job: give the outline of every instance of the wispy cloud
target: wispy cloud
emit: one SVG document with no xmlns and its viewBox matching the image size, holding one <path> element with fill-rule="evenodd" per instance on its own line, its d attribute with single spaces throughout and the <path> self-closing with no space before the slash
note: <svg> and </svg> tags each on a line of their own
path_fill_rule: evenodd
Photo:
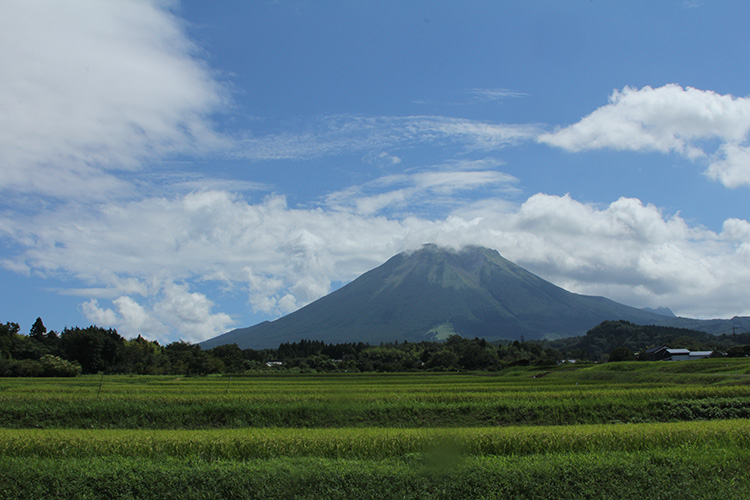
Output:
<svg viewBox="0 0 750 500">
<path fill-rule="evenodd" d="M 382 214 L 403 216 L 407 214 L 431 213 L 433 217 L 448 212 L 454 208 L 465 203 L 480 192 L 486 196 L 488 191 L 497 194 L 507 194 L 516 190 L 517 178 L 488 168 L 499 165 L 497 161 L 490 159 L 473 161 L 453 162 L 428 170 L 384 176 L 359 186 L 351 186 L 345 189 L 328 194 L 325 198 L 327 206 L 334 209 L 351 211 L 364 215 Z"/>
<path fill-rule="evenodd" d="M 699 8 L 704 6 L 705 2 L 704 0 L 683 0 L 683 4 L 684 8 L 688 9 L 692 9 Z"/>
<path fill-rule="evenodd" d="M 145 196 L 159 194 L 166 194 L 173 195 L 199 191 L 223 190 L 237 192 L 265 192 L 272 191 L 275 186 L 265 183 L 211 176 L 196 172 L 189 171 L 173 173 L 158 171 L 153 173 L 139 175 L 140 183 L 138 192 Z"/>
<path fill-rule="evenodd" d="M 473 88 L 455 92 L 461 97 L 439 102 L 441 104 L 455 106 L 465 106 L 477 104 L 501 101 L 508 99 L 515 99 L 528 97 L 529 94 L 522 92 L 504 88 Z M 433 105 L 437 103 L 424 100 L 414 100 L 412 104 L 427 105 L 429 104 Z"/>
<path fill-rule="evenodd" d="M 257 137 L 249 136 L 240 140 L 234 155 L 255 160 L 308 159 L 357 152 L 376 152 L 398 147 L 407 148 L 411 146 L 427 144 L 440 145 L 458 145 L 468 151 L 492 151 L 533 139 L 542 132 L 539 126 L 527 124 L 501 124 L 442 116 L 381 116 L 377 117 L 338 115 L 323 118 L 307 125 L 305 129 L 295 133 L 287 132 Z"/>
<path fill-rule="evenodd" d="M 465 93 L 470 95 L 477 101 L 483 102 L 503 100 L 509 98 L 520 98 L 527 97 L 528 94 L 504 88 L 496 88 L 486 89 L 476 88 L 466 90 Z"/>
<path fill-rule="evenodd" d="M 381 152 L 377 153 L 369 153 L 364 157 L 364 161 L 371 164 L 390 165 L 397 165 L 401 163 L 401 158 L 395 155 L 385 152 Z"/>
</svg>

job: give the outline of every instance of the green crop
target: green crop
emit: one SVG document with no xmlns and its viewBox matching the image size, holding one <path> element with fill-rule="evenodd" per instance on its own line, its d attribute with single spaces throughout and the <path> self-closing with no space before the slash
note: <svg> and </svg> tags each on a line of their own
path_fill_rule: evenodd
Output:
<svg viewBox="0 0 750 500">
<path fill-rule="evenodd" d="M 615 363 L 555 369 L 516 368 L 495 374 L 480 373 L 358 374 L 187 378 L 134 376 L 87 376 L 70 379 L 0 379 L 0 498 L 108 498 L 332 498 L 442 498 L 750 498 L 750 359 L 671 363 Z"/>
<path fill-rule="evenodd" d="M 391 428 L 289 429 L 175 430 L 40 430 L 34 429 L 0 430 L 0 456 L 48 458 L 127 457 L 141 457 L 153 459 L 174 458 L 209 460 L 249 460 L 288 457 L 303 457 L 367 459 L 403 458 L 411 454 L 450 450 L 463 456 L 514 456 L 538 454 L 613 452 L 638 452 L 681 448 L 715 447 L 750 451 L 750 420 L 732 420 L 727 421 L 569 426 L 446 428 L 395 429 Z"/>
<path fill-rule="evenodd" d="M 540 455 L 467 457 L 456 460 L 415 456 L 400 460 L 360 460 L 307 457 L 244 461 L 202 461 L 194 459 L 97 458 L 75 459 L 12 458 L 0 457 L 0 497 L 6 500 L 35 498 L 76 499 L 131 499 L 185 500 L 215 498 L 260 499 L 292 498 L 301 499 L 420 499 L 493 498 L 638 499 L 746 499 L 750 493 L 750 455 L 745 451 L 700 448 L 642 452 L 569 453 Z"/>
<path fill-rule="evenodd" d="M 123 376 L 105 377 L 91 376 L 74 379 L 5 379 L 0 381 L 0 426 L 10 428 L 30 427 L 191 429 L 225 427 L 413 427 L 571 424 L 745 418 L 750 418 L 750 385 L 734 374 L 712 375 L 712 383 L 639 383 L 633 380 L 607 384 L 591 377 L 614 372 L 591 366 L 573 373 L 567 370 L 533 379 L 537 372 L 529 370 L 498 375 L 442 374 L 303 376 L 276 376 L 220 378 L 131 377 Z M 636 367 L 659 367 L 667 364 L 635 363 Z M 621 377 L 630 372 L 626 362 L 626 371 L 616 373 Z"/>
</svg>

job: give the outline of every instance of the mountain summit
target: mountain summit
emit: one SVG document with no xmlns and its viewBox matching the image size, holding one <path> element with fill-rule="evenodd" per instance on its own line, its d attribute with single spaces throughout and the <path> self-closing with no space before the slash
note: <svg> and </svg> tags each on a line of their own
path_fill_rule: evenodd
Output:
<svg viewBox="0 0 750 500">
<path fill-rule="evenodd" d="M 379 343 L 406 340 L 413 342 L 441 339 L 453 334 L 490 340 L 580 335 L 604 320 L 625 320 L 637 323 L 664 323 L 665 316 L 623 305 L 602 297 L 585 296 L 569 292 L 533 274 L 505 259 L 496 251 L 479 247 L 467 247 L 457 252 L 432 245 L 426 245 L 419 250 L 399 254 L 336 291 L 292 313 L 273 321 L 231 331 L 202 343 L 203 348 L 208 349 L 219 345 L 235 343 L 241 348 L 268 348 L 305 339 L 334 343 L 353 342 Z"/>
</svg>

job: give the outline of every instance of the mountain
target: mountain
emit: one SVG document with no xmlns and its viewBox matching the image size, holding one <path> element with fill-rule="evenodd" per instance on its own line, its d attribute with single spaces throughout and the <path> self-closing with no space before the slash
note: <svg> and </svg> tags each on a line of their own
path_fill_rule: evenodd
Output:
<svg viewBox="0 0 750 500">
<path fill-rule="evenodd" d="M 328 343 L 361 342 L 376 344 L 380 342 L 438 340 L 455 333 L 465 337 L 480 337 L 488 340 L 557 338 L 581 335 L 605 320 L 625 320 L 633 323 L 668 325 L 674 321 L 684 328 L 696 328 L 694 319 L 672 317 L 623 305 L 603 297 L 586 296 L 569 292 L 533 274 L 505 259 L 496 251 L 479 247 L 468 247 L 460 251 L 452 251 L 426 244 L 421 250 L 397 255 L 338 290 L 292 313 L 273 321 L 231 331 L 199 344 L 206 349 L 235 342 L 240 348 L 268 348 L 305 339 L 324 341 Z"/>
</svg>

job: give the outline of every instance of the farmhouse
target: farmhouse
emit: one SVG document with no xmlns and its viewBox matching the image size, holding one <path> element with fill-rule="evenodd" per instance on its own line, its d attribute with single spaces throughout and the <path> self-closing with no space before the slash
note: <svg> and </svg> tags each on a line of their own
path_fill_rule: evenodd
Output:
<svg viewBox="0 0 750 500">
<path fill-rule="evenodd" d="M 676 349 L 669 348 L 668 346 L 658 346 L 646 350 L 647 359 L 651 361 L 657 361 L 661 360 L 668 361 L 676 361 L 700 359 L 707 358 L 712 355 L 713 351 L 691 351 L 687 349 L 678 348 Z"/>
</svg>

